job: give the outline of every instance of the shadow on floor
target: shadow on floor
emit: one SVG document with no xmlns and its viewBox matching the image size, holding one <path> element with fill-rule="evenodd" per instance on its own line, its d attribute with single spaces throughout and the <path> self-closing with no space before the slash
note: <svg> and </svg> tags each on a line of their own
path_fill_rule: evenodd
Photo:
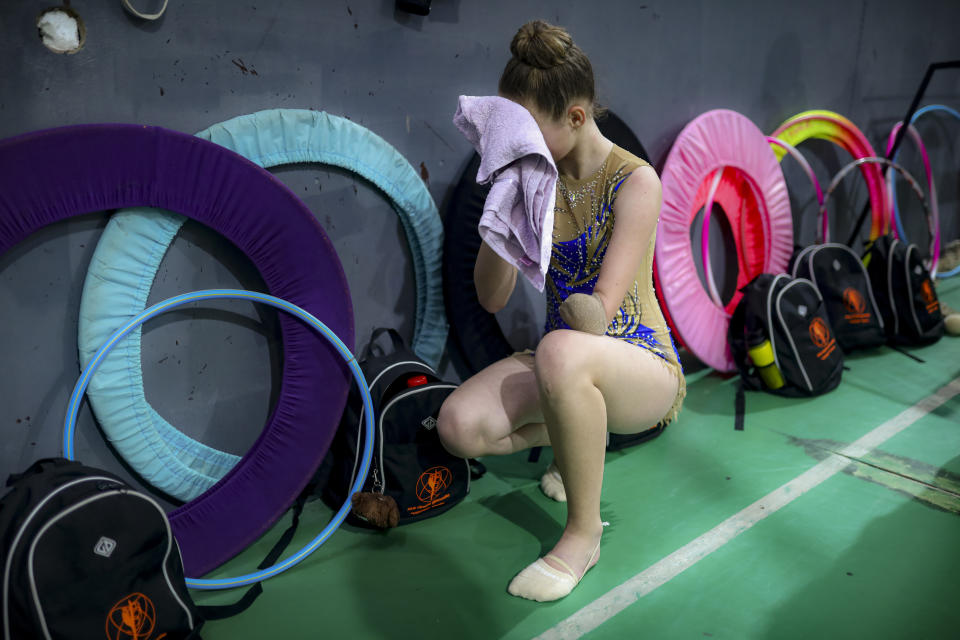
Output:
<svg viewBox="0 0 960 640">
<path fill-rule="evenodd" d="M 917 499 L 905 503 L 894 511 L 871 521 L 861 534 L 820 577 L 788 596 L 781 605 L 766 615 L 769 621 L 766 631 L 757 637 L 784 639 L 822 637 L 849 638 L 938 638 L 955 637 L 960 624 L 960 610 L 956 605 L 960 592 L 956 577 L 960 572 L 960 546 L 956 545 L 957 514 L 933 508 Z M 960 463 L 960 458 L 955 458 L 940 471 Z"/>
</svg>

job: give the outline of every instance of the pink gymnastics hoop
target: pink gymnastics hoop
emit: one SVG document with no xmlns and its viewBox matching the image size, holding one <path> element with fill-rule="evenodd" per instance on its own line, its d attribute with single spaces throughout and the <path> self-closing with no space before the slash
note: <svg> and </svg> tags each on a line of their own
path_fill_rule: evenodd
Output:
<svg viewBox="0 0 960 640">
<path fill-rule="evenodd" d="M 786 187 L 779 165 L 763 133 L 745 116 L 731 110 L 714 110 L 705 113 L 690 122 L 678 136 L 667 158 L 662 174 L 663 202 L 655 249 L 655 261 L 660 297 L 673 328 L 690 351 L 707 365 L 722 371 L 734 371 L 735 367 L 726 338 L 729 321 L 725 309 L 717 305 L 701 284 L 694 261 L 689 231 L 691 222 L 698 212 L 694 207 L 696 194 L 705 178 L 722 167 L 736 168 L 746 176 L 755 194 L 761 218 L 763 245 L 763 271 L 784 272 L 793 248 L 793 229 Z"/>
</svg>

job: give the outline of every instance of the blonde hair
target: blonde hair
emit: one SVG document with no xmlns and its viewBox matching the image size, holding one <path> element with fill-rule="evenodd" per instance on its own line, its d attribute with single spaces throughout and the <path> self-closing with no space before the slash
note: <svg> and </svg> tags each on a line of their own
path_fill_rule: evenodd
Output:
<svg viewBox="0 0 960 640">
<path fill-rule="evenodd" d="M 536 20 L 524 24 L 515 35 L 510 45 L 512 55 L 501 76 L 499 83 L 499 93 L 508 98 L 531 101 L 541 110 L 556 120 L 561 119 L 569 105 L 576 100 L 584 99 L 590 104 L 594 117 L 600 117 L 605 110 L 596 103 L 593 68 L 585 53 L 576 45 L 568 32 L 564 29 L 541 20 Z"/>
</svg>

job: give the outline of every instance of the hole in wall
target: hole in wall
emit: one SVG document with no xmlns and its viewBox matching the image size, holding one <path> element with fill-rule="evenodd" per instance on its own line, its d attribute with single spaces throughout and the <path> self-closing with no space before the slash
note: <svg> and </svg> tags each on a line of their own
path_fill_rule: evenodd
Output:
<svg viewBox="0 0 960 640">
<path fill-rule="evenodd" d="M 67 5 L 47 9 L 38 16 L 37 25 L 39 36 L 42 42 L 50 51 L 60 54 L 73 54 L 80 50 L 85 43 L 86 31 L 83 21 L 77 13 Z"/>
</svg>

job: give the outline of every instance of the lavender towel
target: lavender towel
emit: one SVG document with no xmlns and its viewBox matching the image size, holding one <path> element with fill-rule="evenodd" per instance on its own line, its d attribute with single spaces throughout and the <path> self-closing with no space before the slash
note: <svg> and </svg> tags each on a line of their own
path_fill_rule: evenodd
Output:
<svg viewBox="0 0 960 640">
<path fill-rule="evenodd" d="M 480 97 L 460 96 L 454 123 L 480 154 L 481 162 L 477 177 L 478 184 L 492 183 L 479 224 L 479 232 L 483 240 L 502 258 L 515 266 L 539 291 L 543 291 L 551 253 L 557 169 L 539 128 L 532 115 L 523 106 L 504 98 L 493 96 Z"/>
</svg>

